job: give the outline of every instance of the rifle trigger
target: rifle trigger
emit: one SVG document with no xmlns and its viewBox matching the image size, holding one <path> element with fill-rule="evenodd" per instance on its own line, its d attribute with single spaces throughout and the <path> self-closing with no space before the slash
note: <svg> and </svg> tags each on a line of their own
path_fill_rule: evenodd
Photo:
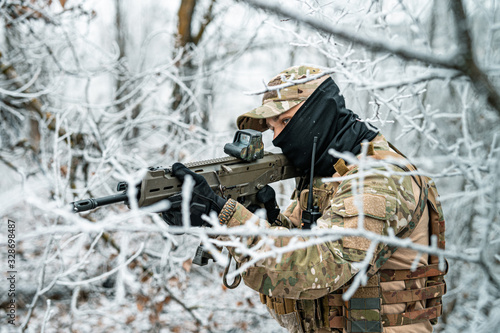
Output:
<svg viewBox="0 0 500 333">
<path fill-rule="evenodd" d="M 222 185 L 219 177 L 217 172 L 215 171 L 213 171 L 218 182 L 218 188 L 220 192 L 222 197 L 225 199 L 227 199 L 224 194 L 224 189 L 223 185 Z"/>
</svg>

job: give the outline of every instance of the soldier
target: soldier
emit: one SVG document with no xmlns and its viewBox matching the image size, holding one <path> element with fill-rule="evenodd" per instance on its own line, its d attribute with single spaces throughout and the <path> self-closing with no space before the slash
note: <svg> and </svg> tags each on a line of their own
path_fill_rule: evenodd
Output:
<svg viewBox="0 0 500 333">
<path fill-rule="evenodd" d="M 273 142 L 297 168 L 304 170 L 304 176 L 298 181 L 293 203 L 281 214 L 268 218 L 267 228 L 282 229 L 302 228 L 302 214 L 307 207 L 309 171 L 311 165 L 313 137 L 317 137 L 317 149 L 314 164 L 313 199 L 321 214 L 316 223 L 317 229 L 342 228 L 356 228 L 362 219 L 365 230 L 378 235 L 389 235 L 390 227 L 399 238 L 409 238 L 415 244 L 428 245 L 431 235 L 437 235 L 439 248 L 444 248 L 444 220 L 435 185 L 429 178 L 417 175 L 416 169 L 374 128 L 359 120 L 356 114 L 347 108 L 335 82 L 318 67 L 296 66 L 282 71 L 269 82 L 269 86 L 285 85 L 291 79 L 304 82 L 265 93 L 261 106 L 238 117 L 237 124 L 240 129 L 273 130 Z M 373 252 L 368 250 L 373 242 L 364 237 L 346 236 L 338 240 L 298 249 L 282 255 L 280 259 L 268 258 L 260 261 L 245 271 L 243 278 L 246 285 L 260 293 L 260 298 L 274 318 L 291 332 L 430 332 L 442 312 L 441 297 L 445 292 L 444 271 L 438 270 L 438 258 L 426 255 L 417 256 L 416 251 L 381 243 L 373 245 Z M 212 191 L 203 178 L 178 163 L 173 165 L 173 174 L 182 181 L 187 173 L 195 179 L 194 196 L 211 203 L 211 207 L 219 214 L 219 221 L 230 228 L 254 221 L 253 213 L 234 200 L 221 198 Z M 380 163 L 358 177 L 359 165 L 336 158 L 329 153 L 330 149 L 359 155 L 366 143 L 366 160 Z M 369 278 L 366 285 L 359 287 L 348 301 L 341 298 L 360 269 L 355 264 L 364 260 L 367 255 L 370 265 L 366 273 Z M 263 203 L 275 202 L 274 193 L 269 186 L 258 195 Z M 287 245 L 292 237 L 275 237 L 273 246 L 282 247 Z M 230 248 L 231 255 L 241 263 L 250 259 L 236 253 Z M 262 237 L 248 237 L 248 246 L 256 245 Z M 332 182 L 323 182 L 322 178 L 333 176 L 342 179 Z M 295 238 L 296 242 L 305 242 L 306 238 Z M 415 260 L 417 269 L 410 270 Z"/>
</svg>

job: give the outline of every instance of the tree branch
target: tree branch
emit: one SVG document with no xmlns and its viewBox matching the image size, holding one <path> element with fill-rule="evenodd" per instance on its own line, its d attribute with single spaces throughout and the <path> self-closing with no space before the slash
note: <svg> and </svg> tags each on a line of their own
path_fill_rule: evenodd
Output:
<svg viewBox="0 0 500 333">
<path fill-rule="evenodd" d="M 286 8 L 282 5 L 277 3 L 271 3 L 261 0 L 243 0 L 253 7 L 259 8 L 288 18 L 304 24 L 321 31 L 352 42 L 365 47 L 374 52 L 388 52 L 406 60 L 414 60 L 441 67 L 456 69 L 456 55 L 452 54 L 444 56 L 439 55 L 419 50 L 413 49 L 408 45 L 380 39 L 378 40 L 372 37 L 365 37 L 354 31 L 343 29 L 321 21 L 314 17 L 309 17 L 296 10 Z"/>
<path fill-rule="evenodd" d="M 374 52 L 388 52 L 403 59 L 419 61 L 429 65 L 458 70 L 466 76 L 470 78 L 475 87 L 478 92 L 486 97 L 489 104 L 500 116 L 500 96 L 496 89 L 485 73 L 480 69 L 474 59 L 472 51 L 472 42 L 467 27 L 465 14 L 461 0 L 455 0 L 452 5 L 452 10 L 454 14 L 458 29 L 457 36 L 465 41 L 463 46 L 458 48 L 461 53 L 442 56 L 440 55 L 419 50 L 413 49 L 408 45 L 381 39 L 378 40 L 371 37 L 365 37 L 356 32 L 334 26 L 325 22 L 320 21 L 316 18 L 306 16 L 299 11 L 283 7 L 280 3 L 271 3 L 261 0 L 243 0 L 253 7 L 269 11 L 276 14 L 290 18 L 313 28 L 365 47 Z M 468 50 L 464 54 L 464 49 Z"/>
<path fill-rule="evenodd" d="M 486 74 L 479 67 L 477 63 L 470 32 L 468 26 L 468 22 L 462 0 L 455 0 L 451 2 L 451 11 L 455 20 L 456 34 L 459 52 L 456 69 L 461 71 L 470 78 L 476 90 L 487 98 L 488 103 L 500 114 L 500 95 Z"/>
</svg>

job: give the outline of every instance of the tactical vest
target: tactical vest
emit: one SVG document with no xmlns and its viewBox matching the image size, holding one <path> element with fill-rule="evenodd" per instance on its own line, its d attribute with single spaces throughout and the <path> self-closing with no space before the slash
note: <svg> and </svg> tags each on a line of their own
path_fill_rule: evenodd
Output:
<svg viewBox="0 0 500 333">
<path fill-rule="evenodd" d="M 279 316 L 294 313 L 303 333 L 315 332 L 319 329 L 341 332 L 361 333 L 382 332 L 384 327 L 401 326 L 429 321 L 433 324 L 437 324 L 437 319 L 442 313 L 442 297 L 446 291 L 444 276 L 447 272 L 448 264 L 443 258 L 440 266 L 438 257 L 429 256 L 428 265 L 420 266 L 414 271 L 408 269 L 398 270 L 380 269 L 393 253 L 397 250 L 396 246 L 386 245 L 376 257 L 373 264 L 367 273 L 369 279 L 366 286 L 360 287 L 348 301 L 343 300 L 341 295 L 349 289 L 350 284 L 325 296 L 315 300 L 295 300 L 268 296 L 260 294 L 261 302 L 265 304 Z M 428 177 L 420 176 L 412 176 L 415 181 L 420 188 L 420 196 L 411 220 L 406 227 L 397 234 L 398 238 L 407 238 L 418 224 L 427 206 L 429 213 L 429 237 L 437 236 L 437 248 L 445 249 L 445 223 L 435 184 Z M 399 158 L 404 155 L 391 146 L 398 154 L 388 151 L 375 151 L 371 145 L 368 150 L 368 155 L 376 159 Z M 407 311 L 397 314 L 382 314 L 382 305 L 404 303 Z M 381 291 L 380 282 L 404 281 L 405 289 L 396 291 Z M 342 175 L 350 171 L 340 159 L 335 169 Z M 318 203 L 324 201 L 323 196 L 332 194 L 326 189 L 319 189 L 315 192 L 319 197 Z M 396 165 L 407 172 L 416 171 L 415 167 L 409 163 L 404 166 Z M 426 279 L 424 288 L 418 288 L 415 282 L 418 279 Z M 411 306 L 422 300 L 425 308 L 416 310 Z"/>
</svg>

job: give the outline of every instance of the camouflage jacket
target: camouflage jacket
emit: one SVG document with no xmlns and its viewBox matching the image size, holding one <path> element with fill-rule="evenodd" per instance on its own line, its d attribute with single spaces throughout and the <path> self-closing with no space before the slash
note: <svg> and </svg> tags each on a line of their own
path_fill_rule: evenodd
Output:
<svg viewBox="0 0 500 333">
<path fill-rule="evenodd" d="M 319 179 L 315 179 L 314 192 L 321 208 L 322 215 L 317 222 L 317 229 L 345 228 L 356 228 L 361 215 L 364 228 L 373 233 L 386 236 L 390 226 L 396 233 L 407 225 L 418 200 L 413 194 L 411 177 L 399 175 L 387 171 L 401 172 L 403 170 L 392 164 L 374 168 L 380 172 L 367 174 L 361 181 L 356 176 L 358 167 L 349 167 L 349 171 L 344 176 L 341 181 L 324 183 Z M 315 299 L 326 295 L 344 286 L 358 271 L 352 264 L 364 259 L 371 242 L 367 238 L 351 236 L 311 246 L 301 248 L 299 243 L 307 241 L 304 237 L 295 237 L 294 241 L 297 249 L 283 254 L 279 259 L 272 257 L 259 261 L 244 272 L 243 278 L 246 285 L 264 295 L 295 299 Z M 267 223 L 264 227 L 274 229 L 287 229 L 300 226 L 301 195 L 286 209 L 281 218 L 281 226 L 272 226 Z M 228 227 L 236 227 L 256 219 L 243 205 L 237 204 L 236 210 L 227 224 Z M 389 146 L 385 138 L 380 134 L 372 141 L 376 150 L 390 150 Z M 270 237 L 277 248 L 287 246 L 292 237 Z M 260 236 L 247 237 L 247 244 L 250 248 L 262 240 Z M 237 254 L 231 247 L 230 252 L 237 261 L 244 262 L 250 259 Z M 383 248 L 383 244 L 379 244 L 373 257 Z M 269 247 L 263 247 L 258 251 L 268 251 Z"/>
</svg>

